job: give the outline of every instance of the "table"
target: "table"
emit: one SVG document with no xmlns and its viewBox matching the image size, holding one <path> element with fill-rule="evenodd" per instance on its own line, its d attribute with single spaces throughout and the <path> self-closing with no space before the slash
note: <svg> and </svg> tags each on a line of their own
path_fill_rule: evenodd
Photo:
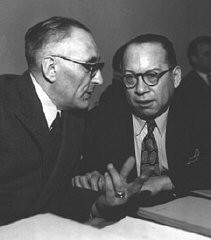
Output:
<svg viewBox="0 0 211 240">
<path fill-rule="evenodd" d="M 167 239 L 176 240 L 180 239 L 185 240 L 209 240 L 207 237 L 193 233 L 188 232 L 167 226 L 162 225 L 148 221 L 143 220 L 130 217 L 127 217 L 118 222 L 100 229 L 85 225 L 66 219 L 50 214 L 42 214 L 26 219 L 24 219 L 8 225 L 0 227 L 0 239 L 3 240 L 47 240 L 97 240 L 137 240 L 162 240 Z"/>
<path fill-rule="evenodd" d="M 137 215 L 140 218 L 127 217 L 115 223 L 106 221 L 102 219 L 93 219 L 89 224 L 104 228 L 99 229 L 86 225 L 82 224 L 50 214 L 42 214 L 27 219 L 23 219 L 14 223 L 0 227 L 0 239 L 19 240 L 68 240 L 96 240 L 108 240 L 127 240 L 125 239 L 160 240 L 167 239 L 176 240 L 180 239 L 187 240 L 208 240 L 211 235 L 211 190 L 209 191 L 195 191 L 188 196 L 187 197 L 179 198 L 167 203 L 151 207 L 140 208 Z"/>
<path fill-rule="evenodd" d="M 106 240 L 110 239 L 121 240 L 126 240 L 125 238 L 120 236 L 116 233 L 108 232 L 103 232 L 100 230 L 93 227 L 89 226 L 67 219 L 62 218 L 51 214 L 41 214 L 25 219 L 23 219 L 8 225 L 0 227 L 0 239 L 3 240 L 100 240 Z"/>
</svg>

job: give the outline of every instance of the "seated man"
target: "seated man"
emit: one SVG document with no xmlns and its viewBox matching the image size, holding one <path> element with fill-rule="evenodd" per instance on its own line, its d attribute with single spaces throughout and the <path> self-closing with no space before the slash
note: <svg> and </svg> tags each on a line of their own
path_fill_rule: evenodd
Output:
<svg viewBox="0 0 211 240">
<path fill-rule="evenodd" d="M 201 134 L 202 137 L 210 127 L 211 115 L 211 36 L 199 36 L 190 42 L 188 47 L 187 54 L 189 62 L 193 69 L 183 78 L 178 90 L 179 90 L 183 99 L 184 103 L 189 110 L 190 108 L 190 115 L 191 113 L 194 120 L 198 125 L 198 122 L 209 123 L 206 125 L 204 125 L 204 129 Z"/>
<path fill-rule="evenodd" d="M 211 177 L 210 173 L 211 167 L 209 144 L 210 138 L 205 140 L 198 138 L 199 130 L 192 123 L 188 110 L 184 106 L 181 97 L 175 90 L 179 85 L 181 80 L 181 69 L 177 64 L 175 52 L 171 42 L 166 37 L 152 34 L 147 34 L 136 37 L 127 43 L 124 52 L 122 62 L 122 84 L 125 98 L 121 101 L 105 102 L 90 111 L 87 121 L 84 154 L 81 164 L 81 175 L 76 176 L 72 181 L 75 186 L 104 191 L 108 185 L 103 183 L 109 175 L 114 179 L 118 178 L 118 186 L 123 190 L 117 193 L 117 197 L 124 200 L 130 208 L 130 200 L 139 199 L 138 205 L 153 200 L 165 200 L 193 189 L 211 187 Z M 135 167 L 132 167 L 133 158 L 135 158 Z M 130 175 L 125 176 L 125 168 Z M 109 174 L 112 168 L 113 174 Z M 102 175 L 106 170 L 106 176 Z M 125 164 L 126 159 L 131 156 Z M 86 171 L 91 173 L 85 175 Z"/>
<path fill-rule="evenodd" d="M 89 105 L 89 100 L 96 85 L 102 84 L 101 70 L 104 64 L 100 62 L 99 50 L 89 29 L 76 20 L 62 17 L 53 17 L 35 25 L 27 31 L 25 38 L 25 53 L 29 69 L 22 76 L 12 75 L 5 75 L 0 77 L 0 130 L 1 134 L 0 143 L 0 226 L 36 214 L 49 212 L 83 222 L 90 218 L 90 214 L 98 216 L 104 207 L 109 208 L 116 204 L 113 188 L 113 184 L 107 184 L 107 191 L 99 196 L 94 192 L 86 189 L 72 188 L 71 179 L 74 175 L 75 168 L 81 156 L 82 141 L 84 126 L 84 115 Z M 117 183 L 114 178 L 114 187 Z"/>
</svg>

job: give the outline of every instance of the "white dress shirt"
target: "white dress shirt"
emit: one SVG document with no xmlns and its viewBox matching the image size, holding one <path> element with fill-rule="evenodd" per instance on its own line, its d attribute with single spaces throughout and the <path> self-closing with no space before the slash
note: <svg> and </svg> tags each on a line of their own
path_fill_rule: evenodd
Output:
<svg viewBox="0 0 211 240">
<path fill-rule="evenodd" d="M 167 122 L 168 110 L 165 112 L 160 116 L 155 119 L 156 125 L 156 126 L 153 132 L 157 145 L 158 149 L 159 167 L 161 171 L 162 172 L 168 169 L 168 165 L 166 153 L 166 126 Z M 134 138 L 135 154 L 137 170 L 137 175 L 140 176 L 141 158 L 142 142 L 148 131 L 146 121 L 141 119 L 134 115 L 132 115 L 133 122 Z"/>
<path fill-rule="evenodd" d="M 61 115 L 61 111 L 57 109 L 56 105 L 54 104 L 48 96 L 43 90 L 42 88 L 37 82 L 32 74 L 30 73 L 31 78 L 35 88 L 35 90 L 41 102 L 44 114 L 46 118 L 46 120 L 48 124 L 49 130 L 52 123 L 56 117 L 58 111 Z"/>
</svg>

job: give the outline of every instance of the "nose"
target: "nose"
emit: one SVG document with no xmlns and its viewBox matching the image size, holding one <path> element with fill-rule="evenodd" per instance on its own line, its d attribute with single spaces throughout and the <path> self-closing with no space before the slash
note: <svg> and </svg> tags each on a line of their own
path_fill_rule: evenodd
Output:
<svg viewBox="0 0 211 240">
<path fill-rule="evenodd" d="M 91 79 L 91 83 L 97 85 L 101 85 L 103 82 L 103 78 L 100 70 L 98 70 L 95 76 Z"/>
<path fill-rule="evenodd" d="M 139 76 L 139 78 L 135 87 L 135 92 L 139 94 L 142 94 L 148 91 L 149 91 L 149 86 L 143 81 L 142 76 Z"/>
</svg>

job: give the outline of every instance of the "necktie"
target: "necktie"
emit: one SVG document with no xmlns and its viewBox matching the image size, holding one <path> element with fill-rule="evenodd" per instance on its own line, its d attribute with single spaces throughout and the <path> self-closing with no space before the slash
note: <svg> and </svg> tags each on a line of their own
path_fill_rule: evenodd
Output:
<svg viewBox="0 0 211 240">
<path fill-rule="evenodd" d="M 61 129 L 61 121 L 62 123 L 61 118 L 59 112 L 57 112 L 56 118 L 55 118 L 50 127 L 50 133 L 51 135 L 55 135 L 56 132 L 60 129 Z"/>
<path fill-rule="evenodd" d="M 155 175 L 160 175 L 159 165 L 158 160 L 158 150 L 157 146 L 153 132 L 156 125 L 155 121 L 154 120 L 150 120 L 148 121 L 147 122 L 147 126 L 148 132 L 144 139 L 143 140 L 142 144 L 141 159 L 141 174 L 152 175 L 157 176 Z"/>
<path fill-rule="evenodd" d="M 44 163 L 45 161 L 44 167 L 45 165 L 45 175 L 46 179 L 50 176 L 53 170 L 57 163 L 57 157 L 59 153 L 61 145 L 62 133 L 62 119 L 59 113 L 57 112 L 56 118 L 55 118 L 50 127 L 49 134 L 49 141 L 48 150 L 46 147 L 46 157 Z"/>
</svg>

